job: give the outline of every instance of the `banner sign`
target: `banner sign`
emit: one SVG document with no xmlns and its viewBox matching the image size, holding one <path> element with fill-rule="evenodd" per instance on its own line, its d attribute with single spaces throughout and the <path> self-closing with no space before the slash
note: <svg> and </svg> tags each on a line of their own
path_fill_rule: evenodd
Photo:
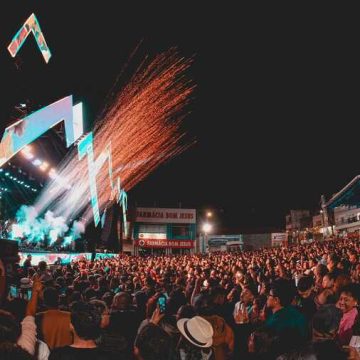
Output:
<svg viewBox="0 0 360 360">
<path fill-rule="evenodd" d="M 167 234 L 165 233 L 139 233 L 138 237 L 140 238 L 138 239 L 164 239 L 162 240 L 167 239 Z"/>
<path fill-rule="evenodd" d="M 287 241 L 287 233 L 272 233 L 271 236 L 271 246 L 278 246 L 285 245 Z"/>
<path fill-rule="evenodd" d="M 138 240 L 135 240 L 135 246 L 141 247 L 144 248 L 185 248 L 190 249 L 194 248 L 195 244 L 196 243 L 192 240 L 172 240 L 152 239 L 142 239 Z"/>
<path fill-rule="evenodd" d="M 178 208 L 180 209 L 166 208 L 136 208 L 136 222 L 155 223 L 184 223 L 188 224 L 191 223 L 196 223 L 196 209 L 184 209 Z"/>
</svg>

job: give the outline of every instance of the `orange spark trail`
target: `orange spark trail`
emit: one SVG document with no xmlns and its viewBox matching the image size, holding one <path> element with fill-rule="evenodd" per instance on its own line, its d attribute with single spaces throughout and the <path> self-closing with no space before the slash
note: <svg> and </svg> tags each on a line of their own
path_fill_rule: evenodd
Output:
<svg viewBox="0 0 360 360">
<path fill-rule="evenodd" d="M 145 60 L 138 68 L 129 82 L 106 106 L 103 118 L 97 121 L 94 131 L 94 153 L 96 158 L 110 141 L 112 150 L 112 162 L 114 173 L 113 178 L 120 176 L 122 188 L 128 191 L 135 185 L 161 164 L 185 150 L 191 144 L 186 144 L 183 132 L 179 130 L 181 122 L 186 115 L 185 111 L 194 87 L 185 75 L 192 61 L 179 57 L 175 49 L 171 49 L 158 55 L 151 61 Z M 89 188 L 86 158 L 79 162 L 76 149 L 74 149 L 61 164 L 58 171 L 59 177 L 66 185 L 72 184 L 72 188 L 68 190 L 54 182 L 49 183 L 40 196 L 35 206 L 39 212 L 51 207 L 57 215 L 61 215 L 68 219 L 75 219 L 80 215 L 88 222 L 92 220 L 92 210 L 89 200 Z M 109 204 L 110 189 L 107 165 L 97 175 L 98 198 L 101 211 Z"/>
</svg>

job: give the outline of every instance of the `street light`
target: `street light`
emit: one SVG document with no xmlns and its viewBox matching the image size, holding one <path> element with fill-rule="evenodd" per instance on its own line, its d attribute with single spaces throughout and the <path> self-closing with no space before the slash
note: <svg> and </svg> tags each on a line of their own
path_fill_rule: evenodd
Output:
<svg viewBox="0 0 360 360">
<path fill-rule="evenodd" d="M 209 233 L 209 231 L 210 233 L 212 229 L 212 225 L 209 223 L 204 223 L 202 228 L 205 234 Z"/>
<path fill-rule="evenodd" d="M 204 254 L 206 251 L 208 238 L 207 234 L 211 232 L 213 227 L 210 223 L 207 222 L 203 224 L 202 229 L 204 234 L 203 238 L 203 242 L 202 251 Z"/>
</svg>

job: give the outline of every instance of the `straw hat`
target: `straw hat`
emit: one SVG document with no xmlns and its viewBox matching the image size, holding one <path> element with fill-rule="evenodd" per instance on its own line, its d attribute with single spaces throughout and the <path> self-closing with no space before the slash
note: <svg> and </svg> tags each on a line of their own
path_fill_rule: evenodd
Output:
<svg viewBox="0 0 360 360">
<path fill-rule="evenodd" d="M 211 324 L 206 320 L 199 316 L 196 316 L 190 319 L 186 319 L 186 318 L 178 320 L 177 326 L 182 335 L 191 343 L 198 347 L 207 348 L 211 346 L 213 342 L 213 329 Z"/>
</svg>

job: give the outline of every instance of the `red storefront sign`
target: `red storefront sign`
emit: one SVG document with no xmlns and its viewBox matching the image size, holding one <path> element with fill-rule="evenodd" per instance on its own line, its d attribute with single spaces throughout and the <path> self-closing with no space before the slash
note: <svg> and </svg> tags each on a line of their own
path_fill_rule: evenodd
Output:
<svg viewBox="0 0 360 360">
<path fill-rule="evenodd" d="M 141 239 L 139 240 L 135 240 L 135 246 L 143 247 L 144 248 L 185 248 L 189 249 L 194 248 L 194 244 L 195 245 L 193 240 L 175 240 L 153 239 Z"/>
</svg>

